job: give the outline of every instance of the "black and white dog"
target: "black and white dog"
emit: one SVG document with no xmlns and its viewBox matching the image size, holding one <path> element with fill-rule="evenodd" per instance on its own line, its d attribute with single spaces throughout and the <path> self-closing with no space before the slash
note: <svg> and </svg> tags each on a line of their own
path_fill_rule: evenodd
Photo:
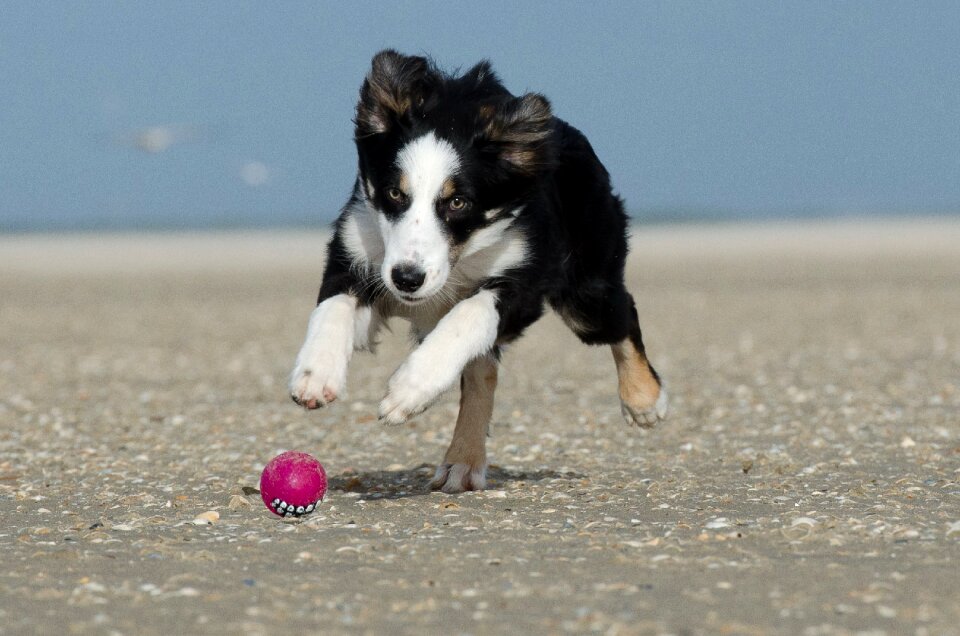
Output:
<svg viewBox="0 0 960 636">
<path fill-rule="evenodd" d="M 650 427 L 666 415 L 666 393 L 646 356 L 633 300 L 623 284 L 627 248 L 627 218 L 621 200 L 612 192 L 609 176 L 583 134 L 552 115 L 549 101 L 537 93 L 516 97 L 507 91 L 485 61 L 459 76 L 446 75 L 425 59 L 387 50 L 376 55 L 361 89 L 354 127 L 360 167 L 353 193 L 336 222 L 318 299 L 290 380 L 292 399 L 309 410 L 331 403 L 342 392 L 352 351 L 372 348 L 379 328 L 391 316 L 410 320 L 417 346 L 393 375 L 379 409 L 380 420 L 396 425 L 423 411 L 460 379 L 460 409 L 452 441 L 430 486 L 450 492 L 485 488 L 486 464 L 485 438 L 491 415 L 501 347 L 519 337 L 550 305 L 585 344 L 610 344 L 617 369 L 623 413 L 629 423 Z"/>
</svg>

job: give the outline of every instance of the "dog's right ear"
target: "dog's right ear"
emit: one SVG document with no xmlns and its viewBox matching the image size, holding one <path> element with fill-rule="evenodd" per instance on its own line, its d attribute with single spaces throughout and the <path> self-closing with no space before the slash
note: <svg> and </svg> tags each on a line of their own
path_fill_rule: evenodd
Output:
<svg viewBox="0 0 960 636">
<path fill-rule="evenodd" d="M 358 139 L 364 137 L 387 132 L 411 113 L 412 109 L 421 106 L 426 98 L 433 72 L 430 62 L 424 57 L 403 55 L 393 50 L 385 50 L 376 54 L 372 60 L 372 67 L 362 86 L 356 112 L 356 135 Z"/>
</svg>

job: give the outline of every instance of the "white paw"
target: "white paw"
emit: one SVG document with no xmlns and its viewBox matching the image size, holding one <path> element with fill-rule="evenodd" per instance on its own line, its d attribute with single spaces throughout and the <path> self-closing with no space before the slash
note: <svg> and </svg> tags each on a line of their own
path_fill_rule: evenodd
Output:
<svg viewBox="0 0 960 636">
<path fill-rule="evenodd" d="M 304 343 L 297 357 L 294 369 L 290 377 L 289 388 L 292 399 L 298 404 L 308 409 L 316 409 L 335 400 L 340 394 L 345 384 L 347 368 L 353 348 L 354 323 L 356 299 L 342 294 L 327 299 L 315 308 L 311 315 Z"/>
<path fill-rule="evenodd" d="M 484 490 L 486 486 L 486 465 L 473 466 L 466 463 L 457 463 L 453 464 L 443 463 L 438 466 L 435 474 L 430 483 L 431 489 L 453 494 L 471 490 Z"/>
<path fill-rule="evenodd" d="M 442 391 L 443 387 L 437 386 L 430 381 L 431 376 L 430 372 L 419 372 L 411 365 L 404 363 L 394 374 L 389 382 L 387 395 L 383 399 L 379 406 L 379 419 L 384 423 L 390 425 L 398 425 L 410 418 L 426 410 Z"/>
<path fill-rule="evenodd" d="M 335 400 L 341 393 L 345 384 L 347 365 L 346 355 L 336 352 L 324 352 L 306 356 L 307 360 L 301 361 L 300 356 L 291 377 L 289 388 L 292 399 L 298 404 L 308 409 L 315 409 L 323 406 Z"/>
<path fill-rule="evenodd" d="M 621 401 L 621 411 L 628 424 L 644 428 L 652 428 L 659 422 L 667 418 L 668 406 L 668 397 L 665 389 L 661 387 L 658 398 L 652 405 L 629 404 L 625 401 Z"/>
</svg>

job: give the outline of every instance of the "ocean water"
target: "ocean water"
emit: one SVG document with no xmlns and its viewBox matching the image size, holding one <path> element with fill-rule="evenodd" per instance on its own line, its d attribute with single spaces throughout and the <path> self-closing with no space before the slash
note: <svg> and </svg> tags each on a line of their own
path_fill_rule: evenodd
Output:
<svg viewBox="0 0 960 636">
<path fill-rule="evenodd" d="M 335 214 L 317 212 L 261 213 L 252 212 L 234 214 L 218 213 L 185 215 L 177 212 L 134 215 L 85 214 L 81 215 L 14 216 L 0 217 L 0 234 L 41 233 L 212 231 L 271 229 L 321 229 L 329 227 L 336 218 Z M 960 217 L 960 209 L 829 210 L 825 209 L 771 210 L 679 209 L 643 209 L 630 211 L 632 222 L 640 225 L 724 223 L 797 220 L 802 221 L 846 219 Z"/>
</svg>

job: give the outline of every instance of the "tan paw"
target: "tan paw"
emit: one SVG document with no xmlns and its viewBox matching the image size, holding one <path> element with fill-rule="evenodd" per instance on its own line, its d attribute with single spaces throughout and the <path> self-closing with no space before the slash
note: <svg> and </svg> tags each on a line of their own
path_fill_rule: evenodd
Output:
<svg viewBox="0 0 960 636">
<path fill-rule="evenodd" d="M 652 400 L 642 395 L 640 400 L 635 397 L 628 401 L 621 398 L 621 411 L 628 424 L 644 428 L 652 428 L 659 422 L 666 419 L 668 410 L 668 399 L 666 390 L 661 386 L 657 398 Z"/>
</svg>

